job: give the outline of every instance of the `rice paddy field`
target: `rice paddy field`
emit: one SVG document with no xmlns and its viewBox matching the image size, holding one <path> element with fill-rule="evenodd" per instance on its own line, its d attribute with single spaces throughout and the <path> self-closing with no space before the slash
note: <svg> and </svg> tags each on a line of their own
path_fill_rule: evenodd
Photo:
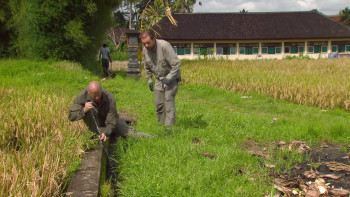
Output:
<svg viewBox="0 0 350 197">
<path fill-rule="evenodd" d="M 342 108 L 350 111 L 350 59 L 321 59 L 319 60 L 296 59 L 292 60 L 265 60 L 243 61 L 186 61 L 183 63 L 184 67 L 183 72 L 184 83 L 193 84 L 201 84 L 243 94 L 250 93 L 255 93 L 265 95 L 277 99 L 287 100 L 294 103 L 311 105 L 326 109 Z"/>
<path fill-rule="evenodd" d="M 155 138 L 135 138 L 119 139 L 117 149 L 118 175 L 117 189 L 118 196 L 263 196 L 278 193 L 273 187 L 273 181 L 269 175 L 272 170 L 266 164 L 275 165 L 274 172 L 288 173 L 295 163 L 304 161 L 305 157 L 295 151 L 266 149 L 270 159 L 253 156 L 248 149 L 252 143 L 265 146 L 281 140 L 288 143 L 294 140 L 301 140 L 311 146 L 324 142 L 340 144 L 344 152 L 349 152 L 350 118 L 347 106 L 350 88 L 348 77 L 350 73 L 348 58 L 337 60 L 281 60 L 245 61 L 182 61 L 183 80 L 176 98 L 177 116 L 176 126 L 170 131 L 158 126 L 155 113 L 153 93 L 149 91 L 147 83 L 143 76 L 139 81 L 126 77 L 125 71 L 118 71 L 116 78 L 104 81 L 101 85 L 115 95 L 118 111 L 127 113 L 138 119 L 134 126 L 136 131 L 145 132 L 155 136 Z M 75 96 L 93 80 L 101 79 L 78 64 L 69 62 L 46 62 L 23 60 L 0 60 L 0 155 L 1 159 L 0 172 L 0 196 L 60 196 L 73 171 L 77 169 L 82 153 L 96 144 L 82 122 L 69 122 L 67 116 L 68 109 Z"/>
</svg>

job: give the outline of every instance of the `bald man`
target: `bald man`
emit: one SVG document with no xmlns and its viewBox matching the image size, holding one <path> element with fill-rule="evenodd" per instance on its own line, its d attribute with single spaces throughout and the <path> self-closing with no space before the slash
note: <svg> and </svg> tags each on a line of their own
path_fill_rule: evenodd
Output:
<svg viewBox="0 0 350 197">
<path fill-rule="evenodd" d="M 70 107 L 69 112 L 69 121 L 75 121 L 83 119 L 89 130 L 98 133 L 97 129 L 92 116 L 90 110 L 93 112 L 95 117 L 101 133 L 99 140 L 106 141 L 106 136 L 110 136 L 112 134 L 116 136 L 121 136 L 134 135 L 135 133 L 132 127 L 129 126 L 123 119 L 119 118 L 116 107 L 116 103 L 113 94 L 106 90 L 101 87 L 100 83 L 96 81 L 92 81 L 87 88 L 81 91 L 76 97 L 73 103 Z"/>
</svg>

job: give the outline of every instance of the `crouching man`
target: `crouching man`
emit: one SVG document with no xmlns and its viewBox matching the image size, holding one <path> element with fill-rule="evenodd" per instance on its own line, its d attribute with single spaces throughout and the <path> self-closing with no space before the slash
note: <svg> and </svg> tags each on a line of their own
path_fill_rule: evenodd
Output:
<svg viewBox="0 0 350 197">
<path fill-rule="evenodd" d="M 101 87 L 100 83 L 96 81 L 91 81 L 87 88 L 81 91 L 76 97 L 73 103 L 70 107 L 69 112 L 69 121 L 76 121 L 82 119 L 90 130 L 94 132 L 100 135 L 100 140 L 105 142 L 108 136 L 114 136 L 111 139 L 113 142 L 115 137 L 121 136 L 125 137 L 130 135 L 150 137 L 150 135 L 143 133 L 139 132 L 139 133 L 134 132 L 133 127 L 129 126 L 124 120 L 120 118 L 117 112 L 115 100 L 113 94 L 106 90 Z M 99 134 L 98 130 L 99 128 L 100 134 Z"/>
</svg>

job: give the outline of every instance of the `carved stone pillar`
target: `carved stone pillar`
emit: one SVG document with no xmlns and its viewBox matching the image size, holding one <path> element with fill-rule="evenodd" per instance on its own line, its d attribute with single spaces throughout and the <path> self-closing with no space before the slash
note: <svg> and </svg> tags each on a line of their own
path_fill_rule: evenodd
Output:
<svg viewBox="0 0 350 197">
<path fill-rule="evenodd" d="M 136 30 L 127 30 L 126 33 L 127 37 L 128 49 L 129 57 L 129 61 L 127 71 L 127 76 L 130 77 L 134 77 L 137 79 L 141 78 L 140 77 L 140 69 L 138 61 L 138 56 L 139 38 L 139 32 Z"/>
</svg>

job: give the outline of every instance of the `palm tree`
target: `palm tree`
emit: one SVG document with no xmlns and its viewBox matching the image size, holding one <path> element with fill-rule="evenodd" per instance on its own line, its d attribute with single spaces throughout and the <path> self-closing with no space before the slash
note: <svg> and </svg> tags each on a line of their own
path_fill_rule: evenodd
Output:
<svg viewBox="0 0 350 197">
<path fill-rule="evenodd" d="M 350 8 L 348 7 L 346 7 L 346 8 L 340 11 L 339 14 L 340 18 L 340 22 L 343 22 L 345 25 L 350 26 Z"/>
<path fill-rule="evenodd" d="M 181 13 L 192 13 L 193 11 L 193 6 L 196 2 L 196 0 L 176 0 L 175 3 L 175 5 L 177 8 L 176 12 Z"/>
</svg>

